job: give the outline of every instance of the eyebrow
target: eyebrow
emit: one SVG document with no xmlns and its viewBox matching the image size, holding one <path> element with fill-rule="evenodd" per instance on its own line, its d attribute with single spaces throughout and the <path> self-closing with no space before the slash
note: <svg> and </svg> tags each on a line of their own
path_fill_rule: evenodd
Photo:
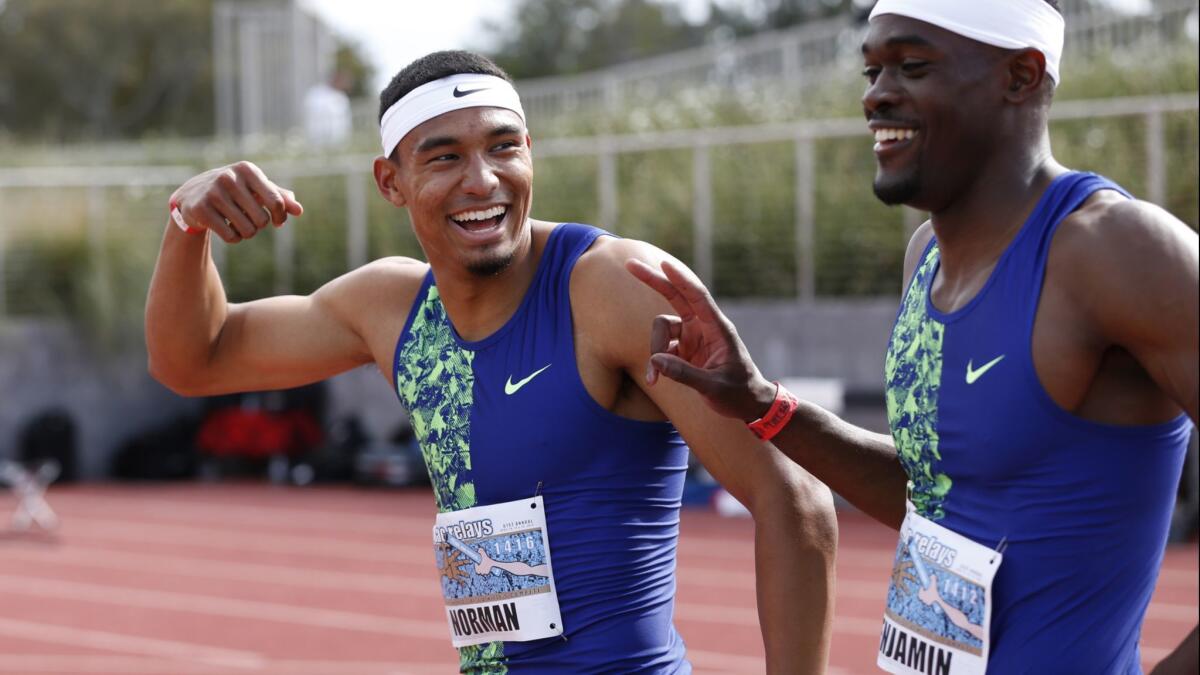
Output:
<svg viewBox="0 0 1200 675">
<path fill-rule="evenodd" d="M 424 140 L 419 143 L 416 149 L 416 153 L 423 153 L 435 149 L 443 147 L 456 145 L 460 143 L 460 139 L 449 136 L 435 136 Z M 496 127 L 488 133 L 489 138 L 502 136 L 519 134 L 521 130 L 517 125 L 511 124 L 503 124 Z"/>
<path fill-rule="evenodd" d="M 419 143 L 416 149 L 416 153 L 423 153 L 436 148 L 455 145 L 459 143 L 458 139 L 448 136 L 436 136 L 425 139 Z"/>
<path fill-rule="evenodd" d="M 519 134 L 522 130 L 517 125 L 511 124 L 503 124 L 493 129 L 489 134 L 489 137 L 494 137 Z"/>
<path fill-rule="evenodd" d="M 917 35 L 902 35 L 892 37 L 886 40 L 883 46 L 889 48 L 906 45 L 910 46 L 929 47 L 935 47 L 933 43 L 926 39 Z M 864 54 L 870 50 L 868 43 L 864 42 L 861 49 Z"/>
</svg>

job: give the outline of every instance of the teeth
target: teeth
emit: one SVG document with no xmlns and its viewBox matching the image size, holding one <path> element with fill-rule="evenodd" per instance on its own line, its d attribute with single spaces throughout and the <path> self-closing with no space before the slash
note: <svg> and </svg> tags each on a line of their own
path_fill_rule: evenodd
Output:
<svg viewBox="0 0 1200 675">
<path fill-rule="evenodd" d="M 502 206 L 495 206 L 488 209 L 479 211 L 472 211 L 450 216 L 454 220 L 460 222 L 479 221 L 497 217 L 502 215 L 506 212 L 506 208 Z"/>
<path fill-rule="evenodd" d="M 912 129 L 906 129 L 891 128 L 887 129 L 879 129 L 874 132 L 874 137 L 876 142 L 881 142 L 899 140 L 910 140 L 916 135 L 916 131 Z"/>
</svg>

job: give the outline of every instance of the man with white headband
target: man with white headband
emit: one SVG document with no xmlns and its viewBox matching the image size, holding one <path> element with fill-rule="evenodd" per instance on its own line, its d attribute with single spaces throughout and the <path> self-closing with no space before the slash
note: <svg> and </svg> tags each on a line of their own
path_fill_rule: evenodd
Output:
<svg viewBox="0 0 1200 675">
<path fill-rule="evenodd" d="M 696 388 L 718 412 L 745 420 L 778 415 L 774 445 L 864 511 L 900 531 L 877 657 L 878 665 L 893 673 L 1140 673 L 1139 630 L 1158 574 L 1187 441 L 1198 415 L 1200 270 L 1197 235 L 1180 221 L 1097 175 L 1070 171 L 1052 159 L 1047 128 L 1048 109 L 1060 72 L 1064 19 L 1046 0 L 879 0 L 862 47 L 868 86 L 862 100 L 878 166 L 873 188 L 879 199 L 932 213 L 912 238 L 905 260 L 905 294 L 888 349 L 885 378 L 891 437 L 857 429 L 765 380 L 703 287 L 668 265 L 657 270 L 632 261 L 630 271 L 672 301 L 679 318 L 661 318 L 650 370 Z M 1197 672 L 1196 631 L 1155 672 Z"/>
<path fill-rule="evenodd" d="M 378 191 L 392 206 L 405 208 L 428 263 L 398 258 L 380 259 L 332 281 L 308 297 L 279 297 L 229 305 L 209 253 L 209 231 L 233 244 L 302 211 L 293 195 L 244 162 L 189 179 L 176 193 L 148 301 L 146 331 L 152 373 L 171 388 L 188 396 L 298 386 L 363 364 L 378 366 L 409 413 L 431 477 L 438 514 L 432 524 L 430 584 L 439 583 L 445 600 L 446 636 L 459 651 L 463 673 L 691 673 L 681 637 L 672 625 L 679 512 L 689 446 L 717 478 L 755 514 L 758 601 L 770 673 L 821 673 L 827 657 L 836 525 L 828 489 L 755 436 L 756 429 L 711 413 L 693 391 L 680 386 L 650 387 L 644 380 L 653 317 L 670 309 L 667 303 L 622 270 L 630 257 L 656 265 L 670 257 L 645 243 L 614 238 L 593 227 L 532 220 L 532 148 L 519 98 L 502 70 L 482 57 L 464 52 L 437 52 L 402 69 L 381 96 L 382 155 L 373 162 Z"/>
</svg>

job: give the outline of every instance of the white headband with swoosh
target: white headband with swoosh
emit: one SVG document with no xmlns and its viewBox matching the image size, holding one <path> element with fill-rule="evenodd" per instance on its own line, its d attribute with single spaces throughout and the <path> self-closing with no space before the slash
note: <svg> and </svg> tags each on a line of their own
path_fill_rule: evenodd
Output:
<svg viewBox="0 0 1200 675">
<path fill-rule="evenodd" d="M 525 116 L 516 90 L 508 81 L 496 76 L 481 74 L 458 74 L 436 80 L 417 87 L 401 98 L 386 111 L 381 120 L 382 149 L 385 156 L 390 156 L 405 135 L 422 123 L 439 115 L 456 110 L 474 107 L 497 107 L 514 111 L 524 122 Z"/>
<path fill-rule="evenodd" d="M 1045 56 L 1047 73 L 1057 86 L 1060 81 L 1059 68 L 1064 44 L 1065 22 L 1063 16 L 1043 0 L 879 0 L 870 15 L 871 21 L 881 14 L 895 14 L 919 20 L 983 43 L 1007 49 L 1034 48 Z"/>
</svg>

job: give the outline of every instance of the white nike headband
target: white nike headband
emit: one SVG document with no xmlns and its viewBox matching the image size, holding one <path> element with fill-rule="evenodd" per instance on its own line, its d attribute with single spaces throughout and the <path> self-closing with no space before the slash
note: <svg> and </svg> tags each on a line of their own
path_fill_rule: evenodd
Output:
<svg viewBox="0 0 1200 675">
<path fill-rule="evenodd" d="M 983 43 L 1007 49 L 1034 48 L 1045 56 L 1047 73 L 1057 86 L 1060 81 L 1059 68 L 1064 44 L 1065 22 L 1063 16 L 1043 0 L 879 0 L 870 15 L 871 21 L 881 14 L 895 14 L 919 20 Z"/>
<path fill-rule="evenodd" d="M 381 120 L 382 149 L 385 156 L 390 156 L 405 135 L 422 123 L 439 115 L 456 110 L 474 107 L 497 107 L 514 111 L 524 122 L 525 116 L 516 90 L 508 81 L 496 76 L 480 74 L 457 74 L 433 81 L 417 87 L 401 98 L 386 111 Z"/>
</svg>

